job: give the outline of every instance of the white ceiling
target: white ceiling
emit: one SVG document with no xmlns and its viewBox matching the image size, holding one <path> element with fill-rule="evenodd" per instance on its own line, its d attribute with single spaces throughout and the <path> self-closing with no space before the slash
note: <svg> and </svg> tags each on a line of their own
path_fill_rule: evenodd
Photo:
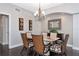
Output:
<svg viewBox="0 0 79 59">
<path fill-rule="evenodd" d="M 23 8 L 32 12 L 33 13 L 37 11 L 39 7 L 39 3 L 13 3 L 11 4 L 16 5 Z M 40 3 L 40 5 L 41 9 L 45 11 L 45 10 L 50 8 L 53 7 L 57 6 L 63 3 Z"/>
</svg>

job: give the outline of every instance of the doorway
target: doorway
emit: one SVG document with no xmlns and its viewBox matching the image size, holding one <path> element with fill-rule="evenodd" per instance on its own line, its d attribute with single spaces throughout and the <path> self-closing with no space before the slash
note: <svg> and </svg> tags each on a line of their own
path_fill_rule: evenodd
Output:
<svg viewBox="0 0 79 59">
<path fill-rule="evenodd" d="M 9 48 L 9 16 L 7 15 L 0 14 L 0 55 L 8 55 L 9 51 L 8 52 Z"/>
</svg>

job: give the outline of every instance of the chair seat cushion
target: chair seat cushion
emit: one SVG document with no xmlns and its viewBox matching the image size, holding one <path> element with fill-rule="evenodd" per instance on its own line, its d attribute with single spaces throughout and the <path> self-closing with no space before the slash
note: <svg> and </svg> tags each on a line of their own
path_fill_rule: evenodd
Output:
<svg viewBox="0 0 79 59">
<path fill-rule="evenodd" d="M 45 41 L 44 40 L 44 44 L 45 46 L 49 44 L 51 42 Z"/>
<path fill-rule="evenodd" d="M 56 43 L 58 44 L 62 44 L 63 42 L 63 40 L 57 40 Z"/>
<path fill-rule="evenodd" d="M 56 44 L 50 47 L 50 49 L 51 51 L 57 53 L 61 53 L 61 46 L 57 44 Z"/>
<path fill-rule="evenodd" d="M 48 56 L 49 54 L 49 49 L 50 48 L 46 47 L 45 46 L 44 55 Z"/>
<path fill-rule="evenodd" d="M 30 41 L 29 46 L 29 47 L 33 47 L 34 46 L 32 41 L 31 43 Z"/>
</svg>

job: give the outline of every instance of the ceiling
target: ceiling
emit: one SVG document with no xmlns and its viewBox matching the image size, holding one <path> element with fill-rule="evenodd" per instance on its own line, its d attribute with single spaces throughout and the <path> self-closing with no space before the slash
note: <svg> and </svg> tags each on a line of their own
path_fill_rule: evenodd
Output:
<svg viewBox="0 0 79 59">
<path fill-rule="evenodd" d="M 39 3 L 11 3 L 14 5 L 18 6 L 27 10 L 28 10 L 33 13 L 37 11 L 39 7 Z M 55 7 L 63 3 L 40 3 L 40 5 L 41 9 L 45 11 L 47 9 L 52 8 L 50 7 Z"/>
</svg>

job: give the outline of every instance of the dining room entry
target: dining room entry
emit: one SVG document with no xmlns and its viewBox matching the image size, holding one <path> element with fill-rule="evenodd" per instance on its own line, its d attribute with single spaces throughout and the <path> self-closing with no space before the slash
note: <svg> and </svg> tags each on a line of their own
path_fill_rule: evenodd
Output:
<svg viewBox="0 0 79 59">
<path fill-rule="evenodd" d="M 9 16 L 7 15 L 0 14 L 0 55 L 4 55 L 8 52 L 9 40 Z"/>
</svg>

